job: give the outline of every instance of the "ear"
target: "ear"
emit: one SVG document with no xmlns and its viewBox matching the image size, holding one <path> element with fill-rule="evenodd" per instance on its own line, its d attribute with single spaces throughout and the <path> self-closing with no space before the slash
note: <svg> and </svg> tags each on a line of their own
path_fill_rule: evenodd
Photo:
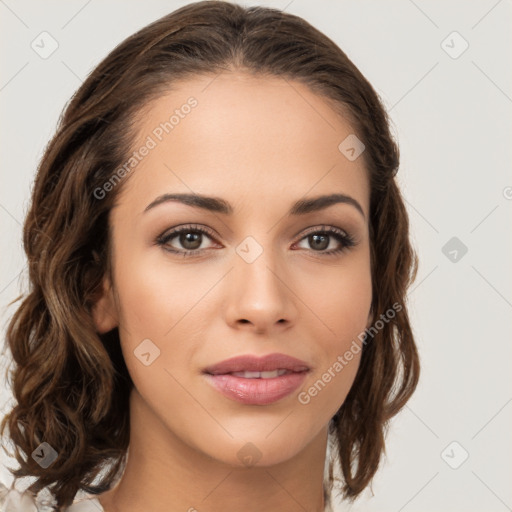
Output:
<svg viewBox="0 0 512 512">
<path fill-rule="evenodd" d="M 102 334 L 108 332 L 119 325 L 118 314 L 111 283 L 109 279 L 105 277 L 102 284 L 102 290 L 97 301 L 94 304 L 92 308 L 92 316 L 97 332 Z"/>
</svg>

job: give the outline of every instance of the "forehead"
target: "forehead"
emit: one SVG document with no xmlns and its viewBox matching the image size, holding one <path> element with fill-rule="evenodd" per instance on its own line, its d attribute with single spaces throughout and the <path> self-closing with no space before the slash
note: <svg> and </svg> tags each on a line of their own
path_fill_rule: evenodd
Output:
<svg viewBox="0 0 512 512">
<path fill-rule="evenodd" d="M 145 107 L 140 120 L 135 152 L 145 145 L 152 148 L 139 161 L 122 195 L 134 201 L 145 201 L 160 193 L 176 191 L 201 193 L 225 197 L 232 191 L 233 199 L 241 197 L 271 201 L 275 199 L 288 203 L 302 196 L 338 192 L 355 195 L 367 214 L 369 194 L 366 169 L 362 157 L 351 162 L 340 150 L 339 145 L 355 132 L 348 121 L 335 111 L 327 100 L 311 91 L 306 85 L 283 78 L 257 76 L 236 72 L 200 76 L 173 84 L 171 88 Z"/>
</svg>

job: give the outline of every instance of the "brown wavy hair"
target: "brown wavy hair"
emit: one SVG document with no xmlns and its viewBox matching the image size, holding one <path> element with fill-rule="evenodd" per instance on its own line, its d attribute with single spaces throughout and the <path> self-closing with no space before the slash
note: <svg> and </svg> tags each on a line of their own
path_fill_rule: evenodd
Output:
<svg viewBox="0 0 512 512">
<path fill-rule="evenodd" d="M 28 261 L 29 288 L 9 323 L 5 337 L 13 359 L 10 384 L 17 403 L 3 419 L 0 432 L 7 426 L 20 468 L 10 472 L 16 477 L 37 477 L 27 490 L 35 494 L 47 486 L 60 508 L 70 505 L 79 489 L 98 494 L 112 487 L 124 468 L 129 444 L 129 395 L 133 385 L 120 349 L 118 328 L 101 335 L 96 332 L 91 313 L 105 274 L 110 274 L 109 214 L 122 183 L 100 200 L 94 195 L 114 174 L 131 152 L 144 108 L 180 79 L 237 71 L 301 82 L 318 94 L 343 116 L 366 147 L 363 156 L 370 184 L 370 236 L 374 318 L 378 318 L 397 301 L 403 308 L 364 346 L 356 379 L 343 405 L 329 423 L 329 432 L 336 446 L 330 466 L 329 490 L 333 490 L 333 459 L 339 466 L 344 479 L 339 491 L 351 501 L 370 484 L 384 452 L 387 422 L 403 407 L 418 383 L 419 361 L 406 306 L 406 291 L 416 276 L 418 259 L 410 243 L 408 215 L 395 179 L 399 164 L 399 149 L 389 130 L 389 119 L 377 93 L 343 51 L 334 42 L 298 16 L 259 6 L 246 8 L 223 1 L 201 1 L 184 6 L 145 27 L 119 44 L 90 74 L 66 106 L 37 169 L 30 206 L 23 228 L 23 242 Z M 55 462 L 45 469 L 30 456 L 41 442 L 47 442 L 59 453 Z"/>
</svg>

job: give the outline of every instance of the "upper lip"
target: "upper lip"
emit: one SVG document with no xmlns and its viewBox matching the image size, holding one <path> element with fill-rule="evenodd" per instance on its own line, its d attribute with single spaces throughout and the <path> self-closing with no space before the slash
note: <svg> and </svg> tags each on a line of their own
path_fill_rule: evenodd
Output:
<svg viewBox="0 0 512 512">
<path fill-rule="evenodd" d="M 308 365 L 303 361 L 293 357 L 280 353 L 274 353 L 260 357 L 252 355 L 243 355 L 231 358 L 210 366 L 202 370 L 206 373 L 214 375 L 245 371 L 256 371 L 260 372 L 267 371 L 272 371 L 280 369 L 284 369 L 295 372 L 305 371 L 310 369 Z"/>
</svg>

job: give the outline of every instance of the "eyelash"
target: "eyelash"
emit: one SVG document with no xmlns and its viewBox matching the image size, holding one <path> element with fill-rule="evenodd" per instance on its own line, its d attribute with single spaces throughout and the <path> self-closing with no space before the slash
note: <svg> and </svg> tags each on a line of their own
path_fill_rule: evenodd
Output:
<svg viewBox="0 0 512 512">
<path fill-rule="evenodd" d="M 165 232 L 157 237 L 154 243 L 167 251 L 184 257 L 196 255 L 206 249 L 186 250 L 178 250 L 165 247 L 173 238 L 183 233 L 200 233 L 214 239 L 215 235 L 210 229 L 197 225 L 188 225 L 175 229 L 170 232 Z M 337 228 L 325 226 L 317 228 L 313 228 L 305 233 L 299 241 L 300 242 L 312 234 L 318 234 L 331 236 L 343 244 L 340 248 L 327 251 L 312 251 L 323 256 L 335 256 L 355 246 L 356 242 L 352 236 Z"/>
</svg>

